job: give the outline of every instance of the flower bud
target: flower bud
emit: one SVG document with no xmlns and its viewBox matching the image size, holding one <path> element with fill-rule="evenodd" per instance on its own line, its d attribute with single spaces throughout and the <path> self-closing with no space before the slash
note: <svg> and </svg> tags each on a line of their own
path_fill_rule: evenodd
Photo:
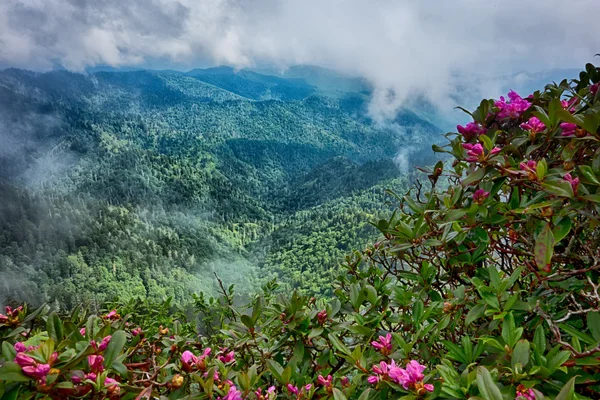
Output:
<svg viewBox="0 0 600 400">
<path fill-rule="evenodd" d="M 184 379 L 183 375 L 177 374 L 175 375 L 174 375 L 171 381 L 171 384 L 172 388 L 176 389 L 180 388 L 183 385 Z"/>
</svg>

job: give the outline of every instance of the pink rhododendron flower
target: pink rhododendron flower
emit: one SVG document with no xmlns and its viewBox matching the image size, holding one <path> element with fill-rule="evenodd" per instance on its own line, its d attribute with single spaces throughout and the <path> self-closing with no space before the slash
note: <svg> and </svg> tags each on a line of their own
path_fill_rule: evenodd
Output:
<svg viewBox="0 0 600 400">
<path fill-rule="evenodd" d="M 590 92 L 595 96 L 598 91 L 598 90 L 600 86 L 600 82 L 599 82 L 590 86 Z"/>
<path fill-rule="evenodd" d="M 317 319 L 319 324 L 322 325 L 327 321 L 328 315 L 326 310 L 321 310 L 317 315 Z"/>
<path fill-rule="evenodd" d="M 92 372 L 85 375 L 84 378 L 86 380 L 96 381 L 97 377 L 96 373 L 95 373 Z"/>
<path fill-rule="evenodd" d="M 299 393 L 299 389 L 291 384 L 287 384 L 287 388 L 290 393 L 293 394 L 298 395 Z"/>
<path fill-rule="evenodd" d="M 520 125 L 521 128 L 528 131 L 532 134 L 534 135 L 538 133 L 543 131 L 546 127 L 544 123 L 540 121 L 537 117 L 533 116 L 528 121 L 521 124 Z"/>
<path fill-rule="evenodd" d="M 569 100 L 561 100 L 561 104 L 563 108 L 563 109 L 567 110 L 571 113 L 573 113 L 577 110 L 575 110 L 575 106 L 578 102 L 579 100 L 577 97 L 573 97 Z"/>
<path fill-rule="evenodd" d="M 34 366 L 25 366 L 21 368 L 24 374 L 38 379 L 44 381 L 49 372 L 52 367 L 48 364 L 38 364 Z"/>
<path fill-rule="evenodd" d="M 27 366 L 34 365 L 38 362 L 31 357 L 27 355 L 22 353 L 18 353 L 13 361 L 17 364 L 22 367 Z"/>
<path fill-rule="evenodd" d="M 112 337 L 113 336 L 109 335 L 104 338 L 103 339 L 98 347 L 99 351 L 102 351 L 106 349 Z"/>
<path fill-rule="evenodd" d="M 104 368 L 103 364 L 104 360 L 103 356 L 99 355 L 89 355 L 87 359 L 91 372 L 98 373 L 103 372 Z"/>
<path fill-rule="evenodd" d="M 479 144 L 472 145 L 474 144 L 465 143 L 462 145 L 465 150 L 467 150 L 467 156 L 466 161 L 471 162 L 475 162 L 480 160 L 484 154 L 484 150 L 482 145 L 478 143 Z"/>
<path fill-rule="evenodd" d="M 511 90 L 508 94 L 509 100 L 508 102 L 502 95 L 494 104 L 498 109 L 497 117 L 500 119 L 516 119 L 520 117 L 532 104 L 522 98 L 515 92 Z"/>
<path fill-rule="evenodd" d="M 17 353 L 19 353 L 27 351 L 27 347 L 21 342 L 18 342 L 14 344 L 14 348 Z"/>
<path fill-rule="evenodd" d="M 385 337 L 383 336 L 379 336 L 378 341 L 372 341 L 372 345 L 376 350 L 380 352 L 385 356 L 391 354 L 392 350 L 392 336 L 389 332 Z"/>
<path fill-rule="evenodd" d="M 523 385 L 518 385 L 515 400 L 536 400 L 536 396 L 534 391 L 532 389 L 524 387 Z"/>
<path fill-rule="evenodd" d="M 79 332 L 82 336 L 85 336 L 86 332 L 86 328 L 84 327 L 80 329 Z"/>
<path fill-rule="evenodd" d="M 111 335 L 107 335 L 109 336 L 104 337 L 100 343 L 96 343 L 98 342 L 91 340 L 90 344 L 94 349 L 94 350 L 99 352 L 104 351 L 107 347 L 111 339 Z"/>
<path fill-rule="evenodd" d="M 91 372 L 85 376 L 86 381 L 87 380 L 89 379 L 91 381 L 95 381 L 97 377 L 95 373 Z"/>
<path fill-rule="evenodd" d="M 221 362 L 226 363 L 224 364 L 231 362 L 235 360 L 235 355 L 234 351 L 231 351 L 223 355 L 219 355 L 218 358 Z"/>
<path fill-rule="evenodd" d="M 394 361 L 389 364 L 383 363 L 373 366 L 373 370 L 377 375 L 368 377 L 368 382 L 372 384 L 378 383 L 380 381 L 388 378 L 403 386 L 404 389 L 408 390 L 412 390 L 421 395 L 428 391 L 431 392 L 435 389 L 432 384 L 424 384 L 423 381 L 424 377 L 423 372 L 426 367 L 414 360 L 410 361 L 404 369 L 396 365 Z"/>
<path fill-rule="evenodd" d="M 71 376 L 71 380 L 74 384 L 78 384 L 82 382 L 83 380 L 83 372 L 81 371 L 73 371 L 73 373 Z"/>
<path fill-rule="evenodd" d="M 5 306 L 6 315 L 0 314 L 0 323 L 5 323 L 18 321 L 18 316 L 19 312 L 23 310 L 23 306 L 20 306 L 15 309 L 9 306 Z"/>
<path fill-rule="evenodd" d="M 275 389 L 276 390 L 275 386 L 270 386 L 266 391 L 264 395 L 261 388 L 258 388 L 255 392 L 255 394 L 258 400 L 268 400 L 275 399 L 276 395 Z"/>
<path fill-rule="evenodd" d="M 208 347 L 203 351 L 203 354 L 197 358 L 196 364 L 199 369 L 201 370 L 205 370 L 206 368 L 206 361 L 205 363 L 206 358 L 210 355 L 211 351 L 211 349 L 212 348 Z"/>
<path fill-rule="evenodd" d="M 227 394 L 221 399 L 223 400 L 243 400 L 241 391 L 237 390 L 236 386 L 232 385 L 229 390 Z"/>
<path fill-rule="evenodd" d="M 475 144 L 463 143 L 462 146 L 467 152 L 467 156 L 466 161 L 470 162 L 485 161 L 484 149 L 481 144 Z M 492 156 L 500 152 L 501 148 L 495 147 L 490 151 L 489 155 Z"/>
<path fill-rule="evenodd" d="M 347 376 L 343 376 L 341 379 L 341 383 L 343 387 L 346 387 L 350 385 L 350 381 L 348 377 Z"/>
<path fill-rule="evenodd" d="M 5 309 L 7 316 L 11 317 L 15 317 L 17 316 L 19 312 L 23 311 L 23 306 L 20 306 L 14 309 L 10 306 L 6 306 Z"/>
<path fill-rule="evenodd" d="M 457 125 L 457 130 L 463 137 L 467 142 L 474 138 L 480 135 L 485 134 L 486 129 L 477 123 L 473 122 L 469 122 L 466 126 Z"/>
<path fill-rule="evenodd" d="M 562 130 L 561 136 L 572 136 L 576 133 L 577 125 L 572 123 L 570 123 L 564 122 L 559 125 Z"/>
<path fill-rule="evenodd" d="M 14 362 L 21 367 L 23 373 L 28 376 L 35 378 L 41 382 L 45 382 L 46 377 L 51 369 L 51 365 L 44 363 L 40 363 L 31 357 L 26 355 L 22 351 L 15 356 Z"/>
<path fill-rule="evenodd" d="M 383 361 L 381 361 L 378 366 L 377 364 L 372 367 L 372 371 L 376 374 L 368 377 L 368 383 L 375 384 L 379 382 L 388 378 L 389 368 L 395 367 L 395 362 L 393 359 L 390 365 Z"/>
<path fill-rule="evenodd" d="M 199 359 L 192 352 L 188 350 L 187 350 L 182 353 L 181 358 L 183 369 L 186 371 L 190 371 L 197 364 Z"/>
<path fill-rule="evenodd" d="M 142 329 L 139 327 L 135 327 L 137 328 L 134 328 L 131 332 L 134 337 L 140 334 L 141 332 L 142 334 Z"/>
<path fill-rule="evenodd" d="M 374 365 L 372 368 L 373 372 L 374 372 L 379 375 L 387 375 L 389 371 L 387 362 L 381 361 L 379 365 Z M 395 363 L 393 359 L 392 362 L 392 366 L 395 366 Z"/>
<path fill-rule="evenodd" d="M 423 380 L 424 377 L 423 372 L 426 368 L 426 366 L 422 365 L 418 362 L 414 360 L 411 360 L 407 365 L 406 370 L 413 381 L 419 381 Z"/>
<path fill-rule="evenodd" d="M 213 376 L 213 380 L 216 382 L 220 381 L 220 377 L 218 372 L 215 368 Z M 208 377 L 208 371 L 206 372 L 204 372 L 203 377 L 206 378 Z"/>
<path fill-rule="evenodd" d="M 482 189 L 479 189 L 475 191 L 473 195 L 473 202 L 479 205 L 481 205 L 489 195 L 489 193 Z"/>
<path fill-rule="evenodd" d="M 580 182 L 578 177 L 574 178 L 570 175 L 572 174 L 567 173 L 563 178 L 564 180 L 569 182 L 571 186 L 574 193 L 576 194 Z"/>
<path fill-rule="evenodd" d="M 116 380 L 109 377 L 106 377 L 104 381 L 104 386 L 109 386 L 118 385 L 118 382 Z"/>
<path fill-rule="evenodd" d="M 537 162 L 533 160 L 529 160 L 529 161 L 520 163 L 519 168 L 526 173 L 530 180 L 537 180 Z"/>
<path fill-rule="evenodd" d="M 321 375 L 319 375 L 317 379 L 317 383 L 320 385 L 324 386 L 327 388 L 332 386 L 333 378 L 331 375 L 328 375 L 327 378 L 325 378 Z"/>
<path fill-rule="evenodd" d="M 115 309 L 112 309 L 108 314 L 103 317 L 105 319 L 111 320 L 115 320 L 120 318 L 120 316 Z"/>
</svg>

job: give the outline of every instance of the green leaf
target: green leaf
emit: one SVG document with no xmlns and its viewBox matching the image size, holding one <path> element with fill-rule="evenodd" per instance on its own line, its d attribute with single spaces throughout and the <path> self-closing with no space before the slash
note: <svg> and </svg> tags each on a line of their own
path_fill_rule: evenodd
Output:
<svg viewBox="0 0 600 400">
<path fill-rule="evenodd" d="M 48 317 L 46 323 L 46 327 L 48 335 L 51 338 L 58 344 L 63 340 L 64 336 L 64 329 L 63 324 L 56 312 L 52 312 Z"/>
<path fill-rule="evenodd" d="M 340 352 L 346 355 L 350 355 L 352 353 L 351 352 L 348 348 L 335 334 L 329 332 L 328 337 L 334 347 Z"/>
<path fill-rule="evenodd" d="M 346 396 L 337 388 L 334 387 L 333 390 L 333 396 L 334 400 L 347 400 Z"/>
<path fill-rule="evenodd" d="M 436 153 L 451 153 L 451 152 L 438 145 L 434 144 L 432 146 L 432 151 Z"/>
<path fill-rule="evenodd" d="M 470 324 L 484 315 L 484 313 L 486 305 L 481 303 L 479 303 L 469 310 L 468 315 L 467 313 L 465 324 L 468 325 Z"/>
<path fill-rule="evenodd" d="M 182 331 L 182 325 L 180 321 L 179 320 L 175 320 L 173 324 L 173 331 L 174 335 L 180 335 Z"/>
<path fill-rule="evenodd" d="M 88 319 L 86 323 L 86 338 L 91 338 L 91 339 L 95 338 L 96 334 L 98 333 L 97 324 L 96 322 L 99 318 L 95 315 L 91 315 Z"/>
<path fill-rule="evenodd" d="M 579 122 L 574 117 L 572 113 L 564 109 L 561 109 L 557 111 L 557 115 L 561 121 L 577 124 Z"/>
<path fill-rule="evenodd" d="M 594 113 L 589 113 L 585 115 L 583 123 L 583 128 L 588 132 L 592 133 L 596 133 L 600 124 L 600 117 Z"/>
<path fill-rule="evenodd" d="M 553 253 L 554 247 L 554 238 L 549 222 L 543 228 L 536 240 L 534 250 L 535 261 L 539 269 L 545 268 L 550 265 Z"/>
<path fill-rule="evenodd" d="M 561 102 L 559 97 L 554 97 L 550 102 L 548 106 L 548 112 L 550 123 L 548 126 L 554 127 L 557 124 L 558 120 L 558 111 L 563 109 Z"/>
<path fill-rule="evenodd" d="M 548 169 L 546 161 L 543 157 L 537 164 L 536 171 L 537 177 L 539 181 L 542 181 L 546 175 Z"/>
<path fill-rule="evenodd" d="M 552 373 L 562 366 L 566 361 L 570 358 L 571 354 L 569 351 L 560 351 L 552 357 L 548 359 L 547 363 L 546 364 L 546 368 Z"/>
<path fill-rule="evenodd" d="M 560 325 L 559 323 L 559 328 L 566 332 L 573 337 L 575 337 L 584 342 L 588 344 L 595 344 L 595 339 L 590 336 L 580 331 L 579 329 L 572 326 L 566 323 L 561 323 Z"/>
<path fill-rule="evenodd" d="M 576 377 L 572 377 L 565 385 L 559 393 L 555 399 L 556 400 L 574 400 L 574 391 L 575 381 Z"/>
<path fill-rule="evenodd" d="M 282 376 L 284 371 L 282 366 L 276 361 L 268 358 L 267 362 L 269 365 L 269 369 L 271 373 L 275 378 L 277 380 L 281 383 L 286 383 L 283 380 Z"/>
<path fill-rule="evenodd" d="M 1 388 L 2 390 L 2 386 L 0 386 L 0 390 L 1 400 L 18 400 L 19 398 L 19 392 L 22 386 L 20 385 L 16 385 L 18 386 L 13 387 L 10 391 L 3 394 Z"/>
<path fill-rule="evenodd" d="M 539 106 L 535 106 L 536 111 L 532 112 L 539 120 L 545 124 L 543 125 L 549 126 L 551 125 L 549 116 L 543 108 Z"/>
<path fill-rule="evenodd" d="M 367 400 L 369 397 L 372 391 L 372 389 L 370 388 L 368 388 L 362 392 L 358 400 Z"/>
<path fill-rule="evenodd" d="M 583 196 L 584 199 L 588 201 L 597 202 L 595 203 L 600 203 L 600 195 L 598 194 L 594 194 L 590 195 L 587 195 Z"/>
<path fill-rule="evenodd" d="M 105 365 L 109 368 L 111 367 L 112 363 L 121 352 L 126 342 L 126 335 L 124 331 L 119 330 L 113 333 L 110 341 L 104 353 Z"/>
<path fill-rule="evenodd" d="M 513 370 L 518 362 L 523 368 L 528 364 L 530 356 L 530 343 L 526 340 L 520 340 L 516 345 L 513 351 L 511 358 L 511 363 Z"/>
<path fill-rule="evenodd" d="M 378 296 L 377 291 L 372 285 L 368 284 L 366 284 L 364 289 L 365 289 L 367 296 L 367 298 L 371 304 L 376 304 Z"/>
<path fill-rule="evenodd" d="M 484 177 L 485 173 L 485 168 L 482 167 L 477 169 L 472 173 L 465 178 L 461 183 L 463 186 L 467 186 L 482 179 Z"/>
<path fill-rule="evenodd" d="M 454 360 L 465 364 L 469 364 L 469 360 L 470 361 L 462 348 L 456 344 L 450 341 L 444 340 L 442 342 L 448 350 L 447 357 Z"/>
<path fill-rule="evenodd" d="M 0 369 L 0 381 L 24 382 L 32 380 L 31 378 L 23 374 L 21 367 L 17 364 L 13 362 L 6 362 Z"/>
<path fill-rule="evenodd" d="M 486 135 L 480 135 L 478 139 L 481 141 L 484 147 L 488 152 L 492 150 L 493 146 L 492 140 Z"/>
<path fill-rule="evenodd" d="M 501 335 L 506 344 L 511 348 L 513 348 L 521 337 L 523 332 L 523 328 L 521 327 L 517 328 L 514 321 L 514 317 L 512 312 L 508 313 L 503 322 L 502 327 Z"/>
<path fill-rule="evenodd" d="M 315 337 L 319 336 L 323 333 L 324 329 L 323 327 L 317 327 L 312 329 L 311 328 L 310 334 L 309 332 L 308 338 L 311 339 Z"/>
<path fill-rule="evenodd" d="M 479 389 L 480 393 L 484 400 L 503 400 L 503 398 L 500 390 L 496 384 L 493 380 L 488 370 L 482 366 L 478 366 L 477 369 L 477 385 Z"/>
<path fill-rule="evenodd" d="M 14 357 L 15 359 L 17 353 L 13 345 L 7 341 L 3 341 L 5 342 L 2 342 L 2 354 L 5 360 L 14 360 Z"/>
<path fill-rule="evenodd" d="M 413 319 L 416 324 L 420 324 L 421 323 L 421 319 L 423 314 L 424 306 L 423 302 L 419 299 L 414 303 L 413 308 Z"/>
<path fill-rule="evenodd" d="M 247 315 L 243 314 L 240 318 L 242 323 L 249 329 L 253 328 L 254 327 L 254 323 L 251 317 Z"/>
<path fill-rule="evenodd" d="M 471 112 L 464 108 L 459 106 L 456 106 L 455 109 L 458 109 L 464 112 L 472 117 L 473 117 L 473 114 Z"/>
<path fill-rule="evenodd" d="M 544 329 L 542 325 L 539 325 L 536 329 L 534 335 L 534 343 L 536 348 L 539 352 L 539 354 L 544 354 L 546 349 L 546 341 Z"/>
<path fill-rule="evenodd" d="M 582 165 L 578 167 L 578 168 L 585 180 L 592 183 L 596 185 L 600 185 L 600 180 L 599 182 L 593 170 L 590 166 L 586 165 Z"/>
<path fill-rule="evenodd" d="M 587 315 L 587 322 L 588 328 L 591 333 L 593 337 L 596 341 L 600 341 L 600 313 L 598 312 L 588 312 Z"/>
<path fill-rule="evenodd" d="M 541 184 L 543 188 L 547 193 L 557 196 L 573 198 L 574 194 L 571 186 L 569 182 L 565 181 L 554 181 L 552 182 L 547 182 Z"/>
<path fill-rule="evenodd" d="M 552 230 L 554 237 L 555 244 L 561 241 L 570 232 L 571 226 L 571 221 L 569 217 L 566 216 L 560 220 L 555 226 L 553 230 Z"/>
</svg>

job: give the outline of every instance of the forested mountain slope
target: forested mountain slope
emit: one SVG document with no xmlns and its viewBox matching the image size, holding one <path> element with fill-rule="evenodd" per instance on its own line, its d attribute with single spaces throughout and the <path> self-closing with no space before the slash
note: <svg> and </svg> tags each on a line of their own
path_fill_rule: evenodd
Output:
<svg viewBox="0 0 600 400">
<path fill-rule="evenodd" d="M 294 286 L 308 292 L 328 292 L 327 278 L 345 252 L 373 237 L 367 221 L 386 211 L 384 188 L 401 188 L 407 180 L 392 160 L 402 153 L 403 164 L 432 162 L 423 156 L 442 131 L 409 111 L 401 112 L 395 122 L 383 127 L 374 125 L 365 112 L 369 93 L 359 84 L 355 92 L 345 79 L 299 69 L 292 77 L 269 75 L 221 67 L 184 73 L 169 71 L 94 72 L 86 75 L 60 71 L 42 74 L 12 69 L 0 72 L 0 236 L 1 302 L 10 297 L 34 302 L 54 300 L 65 307 L 81 301 L 99 301 L 115 295 L 187 298 L 191 292 L 214 290 L 214 271 L 228 284 L 235 283 L 241 291 L 251 291 L 257 282 L 278 276 L 283 288 Z M 334 91 L 335 83 L 346 82 L 342 90 Z M 300 75 L 313 77 L 311 82 Z"/>
</svg>

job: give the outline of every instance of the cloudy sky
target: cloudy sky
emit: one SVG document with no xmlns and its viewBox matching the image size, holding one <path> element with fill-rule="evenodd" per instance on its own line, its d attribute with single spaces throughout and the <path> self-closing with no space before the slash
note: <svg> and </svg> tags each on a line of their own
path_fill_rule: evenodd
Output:
<svg viewBox="0 0 600 400">
<path fill-rule="evenodd" d="M 267 64 L 283 68 L 295 64 L 315 64 L 368 78 L 378 89 L 375 97 L 392 108 L 416 91 L 425 92 L 432 98 L 445 96 L 451 91 L 457 76 L 508 74 L 525 69 L 533 71 L 555 68 L 581 67 L 600 51 L 600 0 L 266 0 L 0 0 L 0 67 L 12 66 L 45 71 L 59 65 L 78 71 L 93 65 L 168 67 L 186 69 L 198 66 L 229 64 L 240 68 Z"/>
</svg>

